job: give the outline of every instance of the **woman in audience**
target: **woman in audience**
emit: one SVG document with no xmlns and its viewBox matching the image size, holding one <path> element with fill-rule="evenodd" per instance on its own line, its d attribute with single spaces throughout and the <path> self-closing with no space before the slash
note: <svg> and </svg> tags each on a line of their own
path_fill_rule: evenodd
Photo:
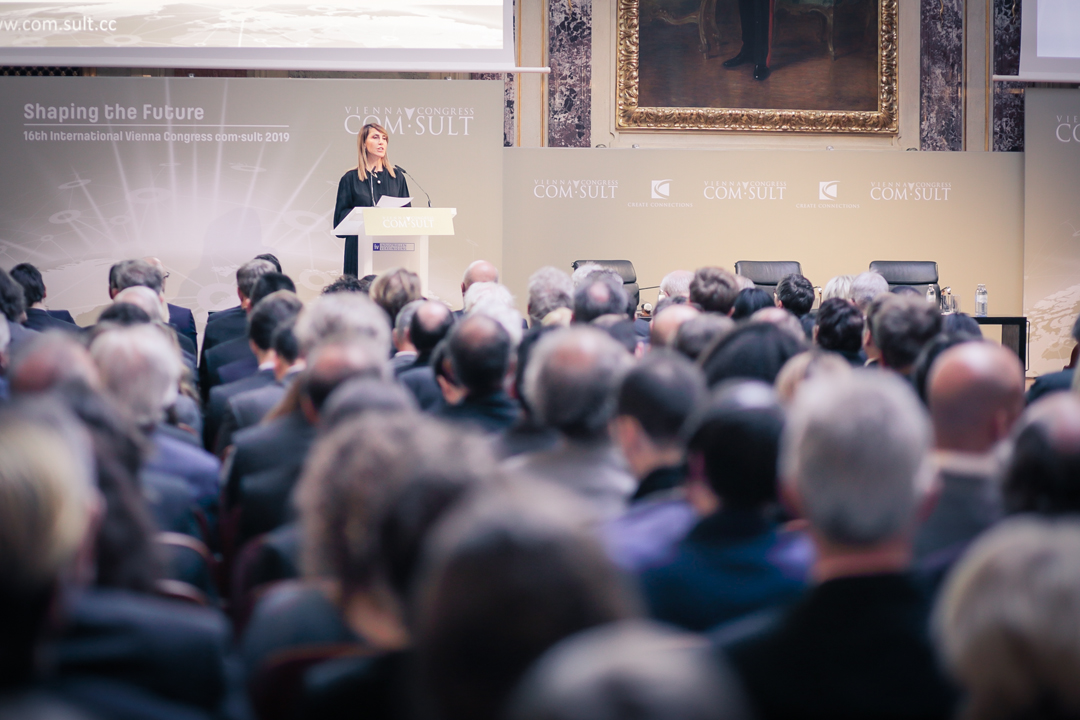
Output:
<svg viewBox="0 0 1080 720">
<path fill-rule="evenodd" d="M 935 626 L 937 639 L 949 667 L 968 693 L 961 716 L 962 720 L 1048 720 L 1080 717 L 1080 575 L 1080 527 L 1071 521 L 1052 521 L 1026 517 L 1006 521 L 979 539 L 952 573 L 936 609 Z"/>
</svg>

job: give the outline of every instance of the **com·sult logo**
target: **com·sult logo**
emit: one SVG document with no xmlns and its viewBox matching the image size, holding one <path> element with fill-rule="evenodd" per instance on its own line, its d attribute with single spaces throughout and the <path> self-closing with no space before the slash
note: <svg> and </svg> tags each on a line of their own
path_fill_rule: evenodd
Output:
<svg viewBox="0 0 1080 720">
<path fill-rule="evenodd" d="M 651 199 L 668 199 L 670 196 L 670 187 L 671 179 L 664 179 L 662 180 L 655 180 L 651 181 Z"/>
<path fill-rule="evenodd" d="M 819 200 L 836 200 L 838 195 L 838 181 L 821 181 L 819 184 Z"/>
</svg>

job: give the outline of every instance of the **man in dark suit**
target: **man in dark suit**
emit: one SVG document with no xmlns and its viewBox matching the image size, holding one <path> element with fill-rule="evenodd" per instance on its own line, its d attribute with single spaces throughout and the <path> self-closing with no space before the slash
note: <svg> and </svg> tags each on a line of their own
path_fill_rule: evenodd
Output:
<svg viewBox="0 0 1080 720">
<path fill-rule="evenodd" d="M 1046 395 L 1056 392 L 1068 390 L 1072 387 L 1075 369 L 1067 368 L 1060 371 L 1044 374 L 1038 377 L 1027 392 L 1026 403 L 1030 405 Z M 1071 330 L 1071 337 L 1075 342 L 1080 343 L 1080 317 L 1079 315 Z"/>
<path fill-rule="evenodd" d="M 208 400 L 210 390 L 217 385 L 229 383 L 254 374 L 258 371 L 258 361 L 246 333 L 242 336 L 233 338 L 220 343 L 204 353 L 203 362 L 200 367 L 200 385 L 204 395 Z M 295 293 L 295 285 L 288 276 L 275 272 L 267 272 L 259 276 L 251 289 L 246 308 L 249 317 L 252 310 L 263 298 L 276 291 L 285 290 Z"/>
<path fill-rule="evenodd" d="M 961 344 L 942 353 L 933 364 L 928 380 L 928 399 L 934 430 L 940 493 L 932 511 L 919 528 L 915 543 L 916 558 L 930 572 L 942 575 L 973 539 L 1000 519 L 1004 513 L 1000 486 L 995 479 L 997 467 L 994 452 L 999 442 L 1007 437 L 1024 408 L 1024 370 L 1015 352 L 994 343 L 972 342 Z"/>
<path fill-rule="evenodd" d="M 457 404 L 443 406 L 437 415 L 452 422 L 464 424 L 487 433 L 501 433 L 516 423 L 521 413 L 520 405 L 506 392 L 505 387 L 510 370 L 512 348 L 509 334 L 496 320 L 481 314 L 473 314 L 456 324 L 448 335 L 447 347 L 455 388 L 465 395 Z M 447 382 L 439 375 L 440 384 Z"/>
<path fill-rule="evenodd" d="M 169 317 L 167 323 L 181 335 L 189 339 L 196 349 L 198 345 L 197 330 L 192 311 L 188 308 L 175 305 L 167 302 Z M 158 269 L 162 276 L 162 292 L 164 292 L 165 283 L 171 274 L 165 269 L 160 259 L 155 257 L 146 257 L 142 259 Z"/>
<path fill-rule="evenodd" d="M 125 260 L 113 265 L 109 272 L 109 291 L 110 299 L 116 300 L 120 294 L 129 288 L 142 287 L 148 288 L 156 294 L 160 303 L 163 307 L 167 305 L 164 299 L 164 274 L 161 269 L 143 260 Z M 182 351 L 194 358 L 197 353 L 197 346 L 192 338 L 184 334 L 177 328 L 169 324 L 175 334 Z M 167 318 L 160 313 L 153 313 L 145 307 L 154 321 L 166 322 Z"/>
<path fill-rule="evenodd" d="M 241 513 L 239 542 L 271 530 L 287 521 L 290 513 L 289 500 L 313 440 L 322 405 L 337 386 L 354 377 L 369 377 L 389 381 L 389 367 L 384 343 L 356 337 L 329 341 L 314 350 L 303 377 L 297 405 L 292 411 L 265 423 L 239 432 L 234 437 L 234 451 L 229 461 L 223 498 L 228 509 L 240 508 Z"/>
<path fill-rule="evenodd" d="M 30 263 L 20 263 L 11 269 L 11 277 L 24 289 L 26 319 L 23 324 L 28 328 L 41 332 L 54 329 L 70 332 L 78 332 L 82 329 L 75 325 L 68 311 L 49 311 L 45 309 L 43 302 L 48 294 L 40 271 Z M 60 313 L 64 314 L 68 319 L 61 319 Z"/>
<path fill-rule="evenodd" d="M 442 394 L 430 364 L 433 351 L 454 325 L 455 318 L 442 302 L 434 301 L 425 301 L 416 311 L 410 326 L 410 338 L 418 354 L 414 364 L 398 376 L 399 382 L 412 392 L 422 410 L 428 410 L 439 407 L 443 402 Z"/>
<path fill-rule="evenodd" d="M 246 336 L 246 320 L 251 304 L 249 299 L 256 282 L 261 275 L 271 272 L 280 272 L 280 265 L 260 256 L 240 266 L 236 271 L 237 291 L 239 305 L 228 309 L 209 313 L 200 355 L 200 367 L 203 363 L 207 352 L 216 346 L 228 340 Z"/>
<path fill-rule="evenodd" d="M 772 389 L 762 383 L 748 381 L 727 387 L 714 396 L 698 419 L 689 444 L 689 457 L 693 475 L 690 482 L 703 484 L 715 494 L 719 507 L 695 525 L 678 544 L 672 561 L 643 572 L 641 584 L 653 617 L 695 631 L 703 631 L 752 612 L 792 602 L 803 594 L 812 554 L 805 535 L 781 530 L 776 520 L 777 486 L 777 456 L 784 415 Z"/>
<path fill-rule="evenodd" d="M 814 379 L 803 385 L 787 420 L 780 461 L 785 499 L 806 519 L 816 552 L 812 573 L 816 585 L 794 606 L 769 618 L 751 616 L 712 635 L 738 671 L 759 718 L 953 718 L 956 695 L 942 675 L 928 633 L 927 600 L 910 574 L 914 525 L 929 492 L 928 459 L 931 435 L 926 415 L 913 391 L 902 379 L 886 373 L 870 372 Z"/>
<path fill-rule="evenodd" d="M 204 428 L 204 447 L 212 452 L 215 448 L 219 429 L 229 399 L 243 392 L 260 388 L 275 382 L 275 358 L 272 343 L 273 333 L 282 322 L 292 321 L 304 306 L 294 292 L 280 291 L 268 295 L 255 306 L 249 320 L 249 344 L 257 359 L 258 369 L 255 374 L 212 388 L 206 410 Z"/>
</svg>

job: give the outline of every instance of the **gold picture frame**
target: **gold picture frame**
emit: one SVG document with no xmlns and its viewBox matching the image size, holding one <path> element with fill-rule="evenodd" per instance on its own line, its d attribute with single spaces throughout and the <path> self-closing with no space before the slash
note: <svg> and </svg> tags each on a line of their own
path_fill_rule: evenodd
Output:
<svg viewBox="0 0 1080 720">
<path fill-rule="evenodd" d="M 662 130 L 751 131 L 864 134 L 897 134 L 899 121 L 898 100 L 898 0 L 868 0 L 870 13 L 876 6 L 877 42 L 876 98 L 876 110 L 827 109 L 795 109 L 780 107 L 640 106 L 642 70 L 641 49 L 642 6 L 647 3 L 653 10 L 644 21 L 656 27 L 659 20 L 668 25 L 696 24 L 703 63 L 709 63 L 709 71 L 724 72 L 723 58 L 717 46 L 721 35 L 713 21 L 717 0 L 701 0 L 701 10 L 674 21 L 667 10 L 655 10 L 661 0 L 617 0 L 617 66 L 616 129 L 621 130 Z M 802 0 L 772 0 L 787 7 L 786 13 L 797 3 L 803 10 Z M 828 37 L 828 49 L 835 64 L 838 53 L 833 45 L 833 36 Z M 848 6 L 859 0 L 832 0 L 833 7 Z M 778 70 L 766 79 L 773 82 L 784 82 Z M 729 8 L 736 7 L 734 0 L 718 0 Z M 867 92 L 864 100 L 868 105 L 873 99 Z M 734 31 L 730 26 L 726 35 L 730 39 Z M 870 27 L 868 19 L 865 32 L 869 36 Z M 826 26 L 832 31 L 832 17 Z"/>
</svg>

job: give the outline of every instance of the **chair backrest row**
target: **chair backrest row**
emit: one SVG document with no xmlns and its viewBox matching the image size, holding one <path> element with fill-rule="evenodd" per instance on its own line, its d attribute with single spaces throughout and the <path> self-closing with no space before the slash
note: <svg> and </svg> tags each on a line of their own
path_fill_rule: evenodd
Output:
<svg viewBox="0 0 1080 720">
<path fill-rule="evenodd" d="M 890 290 L 899 286 L 911 286 L 924 295 L 928 287 L 933 286 L 936 292 L 940 294 L 938 271 L 937 263 L 932 261 L 874 261 L 870 263 L 869 270 L 878 273 L 884 277 L 889 284 Z M 793 273 L 801 274 L 801 263 L 792 261 L 740 261 L 735 264 L 735 272 L 752 280 L 757 287 L 772 292 L 783 277 Z"/>
</svg>

